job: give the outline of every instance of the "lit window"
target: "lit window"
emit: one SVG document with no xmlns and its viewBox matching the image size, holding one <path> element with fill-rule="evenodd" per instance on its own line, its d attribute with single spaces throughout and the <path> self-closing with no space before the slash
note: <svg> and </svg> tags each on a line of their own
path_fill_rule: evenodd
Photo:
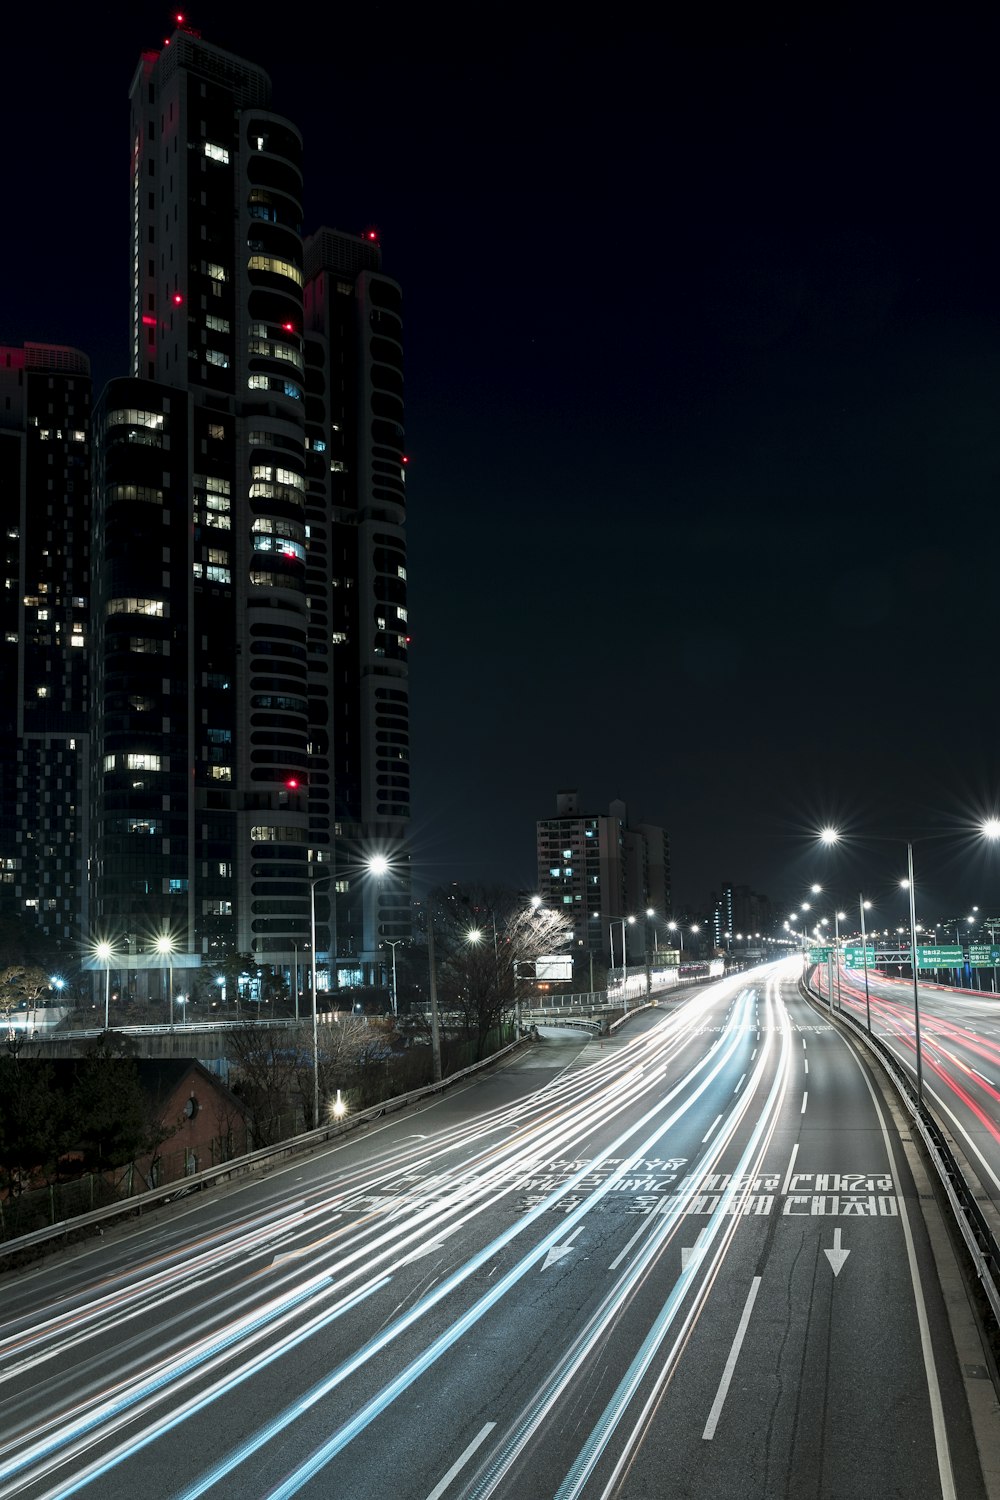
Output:
<svg viewBox="0 0 1000 1500">
<path fill-rule="evenodd" d="M 111 616 L 119 614 L 138 614 L 163 618 L 167 612 L 163 601 L 144 598 L 128 597 L 109 599 L 106 608 L 106 615 Z"/>
<path fill-rule="evenodd" d="M 162 431 L 164 427 L 164 415 L 160 413 L 136 409 L 117 409 L 108 413 L 105 420 L 107 426 L 123 425 L 144 427 L 154 430 Z"/>
<path fill-rule="evenodd" d="M 208 768 L 209 778 L 227 782 L 232 782 L 232 767 L 221 765 L 213 765 Z"/>
<path fill-rule="evenodd" d="M 207 362 L 216 366 L 224 368 L 229 368 L 229 356 L 221 351 L 211 349 L 205 350 L 205 357 Z"/>
<path fill-rule="evenodd" d="M 36 688 L 36 696 L 43 699 L 50 697 L 50 691 L 48 687 L 43 685 Z"/>
<path fill-rule="evenodd" d="M 206 263 L 206 273 L 211 280 L 221 282 L 228 280 L 228 272 L 225 267 L 217 263 Z"/>
<path fill-rule="evenodd" d="M 262 271 L 285 277 L 298 286 L 303 286 L 303 272 L 291 262 L 278 257 L 256 254 L 250 256 L 248 262 L 248 270 L 253 271 Z"/>
<path fill-rule="evenodd" d="M 224 164 L 228 164 L 230 160 L 229 151 L 223 147 L 206 141 L 203 148 L 205 156 L 209 159 L 220 162 Z"/>
<path fill-rule="evenodd" d="M 161 767 L 161 758 L 158 754 L 140 753 L 132 753 L 125 756 L 126 770 L 144 770 L 159 771 Z"/>
<path fill-rule="evenodd" d="M 212 331 L 230 333 L 230 323 L 228 319 L 215 315 L 207 314 L 205 320 L 206 328 Z M 219 425 L 209 423 L 209 434 L 215 436 L 222 436 L 222 430 L 220 425 L 216 433 L 212 433 L 212 427 Z"/>
<path fill-rule="evenodd" d="M 163 491 L 159 489 L 132 484 L 113 484 L 106 487 L 105 492 L 106 500 L 109 504 L 116 501 L 135 500 L 158 504 L 163 504 Z"/>
</svg>

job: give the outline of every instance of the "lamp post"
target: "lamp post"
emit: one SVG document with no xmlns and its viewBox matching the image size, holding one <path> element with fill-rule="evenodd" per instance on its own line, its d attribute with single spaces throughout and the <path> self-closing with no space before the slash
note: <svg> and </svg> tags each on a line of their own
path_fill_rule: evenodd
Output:
<svg viewBox="0 0 1000 1500">
<path fill-rule="evenodd" d="M 432 1072 L 434 1082 L 440 1082 L 442 1074 L 439 1021 L 438 1017 L 433 913 L 432 906 L 428 902 L 427 915 L 428 955 L 429 971 L 429 996 L 431 1016 Z"/>
<path fill-rule="evenodd" d="M 913 866 L 912 843 L 907 842 L 908 879 L 900 884 L 908 886 L 910 917 L 911 952 L 914 1006 L 917 1089 L 918 1107 L 922 1107 L 922 1060 L 920 1026 L 916 928 L 915 915 L 915 896 Z"/>
<path fill-rule="evenodd" d="M 169 1020 L 170 1028 L 173 1031 L 174 1023 L 174 1009 L 172 975 L 172 955 L 176 946 L 173 937 L 168 934 L 164 934 L 156 939 L 155 948 L 159 955 L 168 959 Z"/>
<path fill-rule="evenodd" d="M 293 990 L 294 1016 L 296 1023 L 299 1019 L 299 990 L 298 985 L 299 977 L 298 954 L 298 944 L 293 940 L 292 947 L 293 945 L 294 964 L 293 973 Z"/>
<path fill-rule="evenodd" d="M 391 988 L 391 1004 L 394 1017 L 398 1016 L 395 947 L 400 945 L 405 940 L 401 939 L 394 940 L 385 940 L 385 945 L 390 947 L 392 951 L 392 964 L 391 973 L 392 977 Z"/>
<path fill-rule="evenodd" d="M 317 884 L 329 882 L 332 878 L 332 873 L 316 876 L 309 874 L 312 1001 L 313 1096 L 313 1129 L 317 1129 L 319 1125 L 318 1031 L 317 1006 L 316 918 L 315 913 L 315 889 Z"/>
<path fill-rule="evenodd" d="M 105 1017 L 104 1028 L 106 1032 L 109 1028 L 110 976 L 110 966 L 113 953 L 111 944 L 105 940 L 95 944 L 94 955 L 104 964 L 106 980 L 105 989 Z"/>
<path fill-rule="evenodd" d="M 870 1003 L 869 980 L 867 959 L 865 911 L 871 907 L 871 903 L 864 899 L 863 894 L 859 894 L 859 902 L 865 989 L 867 1029 L 871 1035 Z"/>
</svg>

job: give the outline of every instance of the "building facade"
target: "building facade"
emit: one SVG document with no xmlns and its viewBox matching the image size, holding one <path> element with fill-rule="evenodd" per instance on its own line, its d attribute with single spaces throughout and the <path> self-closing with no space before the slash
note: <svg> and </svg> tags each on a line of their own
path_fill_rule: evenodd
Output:
<svg viewBox="0 0 1000 1500">
<path fill-rule="evenodd" d="M 613 801 L 606 815 L 580 812 L 577 791 L 558 792 L 556 816 L 536 822 L 538 892 L 544 903 L 573 922 L 571 949 L 578 965 L 594 956 L 614 967 L 621 967 L 623 948 L 629 964 L 642 964 L 647 953 L 662 945 L 662 923 L 671 910 L 669 838 L 663 829 L 645 823 L 629 827 L 626 803 Z M 578 967 L 577 983 L 584 975 Z"/>
<path fill-rule="evenodd" d="M 0 639 L 0 915 L 25 921 L 48 946 L 66 945 L 73 951 L 89 925 L 86 866 L 89 826 L 88 616 L 90 593 L 90 512 L 91 378 L 88 358 L 76 349 L 28 343 L 21 348 L 0 347 L 0 493 L 4 554 L 3 618 Z"/>
<path fill-rule="evenodd" d="M 378 254 L 356 239 L 321 230 L 307 248 L 302 235 L 302 141 L 294 123 L 270 110 L 270 83 L 263 70 L 179 28 L 160 52 L 143 54 L 131 87 L 131 375 L 109 383 L 96 415 L 91 926 L 95 936 L 142 950 L 161 935 L 204 964 L 238 951 L 283 973 L 309 962 L 314 921 L 317 961 L 331 983 L 370 980 L 386 960 L 379 941 L 409 932 L 408 882 L 368 873 L 373 854 L 404 870 L 409 810 L 408 743 L 399 740 L 401 770 L 379 766 L 383 717 L 406 721 L 405 568 L 399 288 L 378 274 Z M 385 371 L 392 372 L 392 443 L 374 431 Z M 391 332 L 376 321 L 375 311 L 395 319 Z M 342 244 L 350 267 L 334 265 Z"/>
</svg>

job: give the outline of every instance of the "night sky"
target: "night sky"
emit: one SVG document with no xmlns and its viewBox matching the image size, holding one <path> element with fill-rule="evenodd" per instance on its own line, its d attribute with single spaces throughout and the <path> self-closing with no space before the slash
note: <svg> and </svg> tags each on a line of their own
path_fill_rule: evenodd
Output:
<svg viewBox="0 0 1000 1500">
<path fill-rule="evenodd" d="M 379 228 L 386 272 L 403 283 L 406 342 L 415 880 L 534 883 L 534 820 L 554 813 L 557 788 L 576 787 L 588 812 L 621 796 L 632 817 L 670 830 L 677 900 L 698 908 L 723 881 L 748 884 L 788 903 L 818 879 L 850 896 L 862 886 L 904 916 L 894 885 L 912 838 L 927 907 L 1000 909 L 1000 851 L 988 855 L 971 831 L 997 800 L 995 512 L 1000 466 L 1000 280 L 994 200 L 998 23 L 978 20 L 841 21 L 656 23 L 541 8 L 307 7 L 308 33 L 283 35 L 275 18 L 295 10 L 205 3 L 189 13 L 206 38 L 269 68 L 275 110 L 296 120 L 306 136 L 306 227 Z M 92 354 L 96 386 L 128 369 L 128 86 L 141 49 L 161 44 L 168 7 L 141 3 L 5 13 L 6 124 L 0 342 L 63 341 Z M 824 821 L 849 829 L 855 841 L 836 855 L 816 852 L 813 831 Z M 334 29 L 322 47 L 318 15 Z"/>
</svg>

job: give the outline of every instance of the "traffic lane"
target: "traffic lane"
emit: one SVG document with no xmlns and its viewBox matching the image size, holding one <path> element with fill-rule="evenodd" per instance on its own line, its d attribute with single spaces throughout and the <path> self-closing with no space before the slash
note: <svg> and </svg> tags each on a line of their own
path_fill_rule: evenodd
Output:
<svg viewBox="0 0 1000 1500">
<path fill-rule="evenodd" d="M 780 1176 L 782 1212 L 741 1220 L 709 1311 L 729 1301 L 729 1317 L 701 1316 L 678 1379 L 672 1382 L 618 1492 L 651 1495 L 667 1461 L 677 1494 L 941 1494 L 931 1414 L 901 1220 L 877 1208 L 888 1165 L 882 1131 L 857 1064 L 844 1061 L 844 1044 L 824 1027 L 808 1039 L 813 1084 L 804 1115 L 791 1090 L 772 1147 L 770 1184 Z M 963 1497 L 984 1493 L 962 1385 L 920 1219 L 917 1241 L 921 1285 L 932 1290 L 927 1298 L 952 1459 Z M 743 1313 L 754 1296 L 732 1380 L 713 1432 L 706 1434 Z M 899 1152 L 894 1150 L 891 1170 L 914 1219 L 915 1188 Z M 869 1201 L 862 1216 L 844 1209 L 861 1196 Z M 850 1252 L 834 1275 L 838 1228 L 841 1249 Z M 903 1442 L 886 1443 L 887 1430 L 903 1433 Z"/>
<path fill-rule="evenodd" d="M 921 1055 L 925 1101 L 964 1157 L 985 1193 L 1000 1208 L 1000 1046 L 993 1040 L 991 1023 L 974 1030 L 944 1012 L 955 1008 L 935 990 L 921 990 Z M 871 987 L 872 1030 L 896 1055 L 914 1081 L 916 1077 L 916 1045 L 912 1001 L 894 985 L 881 979 Z M 849 1008 L 863 1020 L 864 1008 L 858 1009 L 856 992 L 844 993 Z"/>
<path fill-rule="evenodd" d="M 313 1349 L 315 1349 L 315 1346 L 313 1346 Z"/>
<path fill-rule="evenodd" d="M 538 1266 L 520 1285 L 516 1296 L 491 1309 L 483 1321 L 483 1336 L 450 1347 L 436 1363 L 433 1387 L 420 1389 L 415 1385 L 381 1414 L 363 1440 L 327 1460 L 326 1483 L 357 1494 L 383 1494 L 392 1477 L 391 1452 L 400 1445 L 409 1455 L 427 1451 L 428 1422 L 435 1434 L 431 1465 L 420 1477 L 428 1492 L 486 1428 L 516 1426 L 516 1411 L 506 1403 L 513 1395 L 515 1403 L 545 1384 L 564 1349 L 568 1335 L 582 1328 L 610 1294 L 615 1318 L 615 1342 L 600 1344 L 602 1379 L 630 1356 L 633 1338 L 641 1338 L 647 1329 L 650 1309 L 631 1291 L 616 1292 L 611 1272 L 620 1270 L 623 1249 L 635 1238 L 633 1215 L 638 1203 L 624 1210 L 621 1198 L 606 1196 L 601 1205 L 602 1223 L 589 1214 L 572 1250 L 555 1264 Z M 531 1493 L 548 1493 L 532 1459 Z M 303 1432 L 288 1451 L 296 1461 L 309 1442 Z M 439 1389 L 446 1393 L 446 1408 L 434 1419 Z M 623 1335 L 620 1327 L 625 1320 L 635 1325 L 631 1334 Z M 304 1493 L 329 1493 L 321 1488 L 306 1488 Z M 628 1286 L 628 1271 L 615 1278 Z M 268 1471 L 269 1482 L 278 1483 L 278 1476 Z M 641 1289 L 648 1301 L 647 1282 Z"/>
</svg>

